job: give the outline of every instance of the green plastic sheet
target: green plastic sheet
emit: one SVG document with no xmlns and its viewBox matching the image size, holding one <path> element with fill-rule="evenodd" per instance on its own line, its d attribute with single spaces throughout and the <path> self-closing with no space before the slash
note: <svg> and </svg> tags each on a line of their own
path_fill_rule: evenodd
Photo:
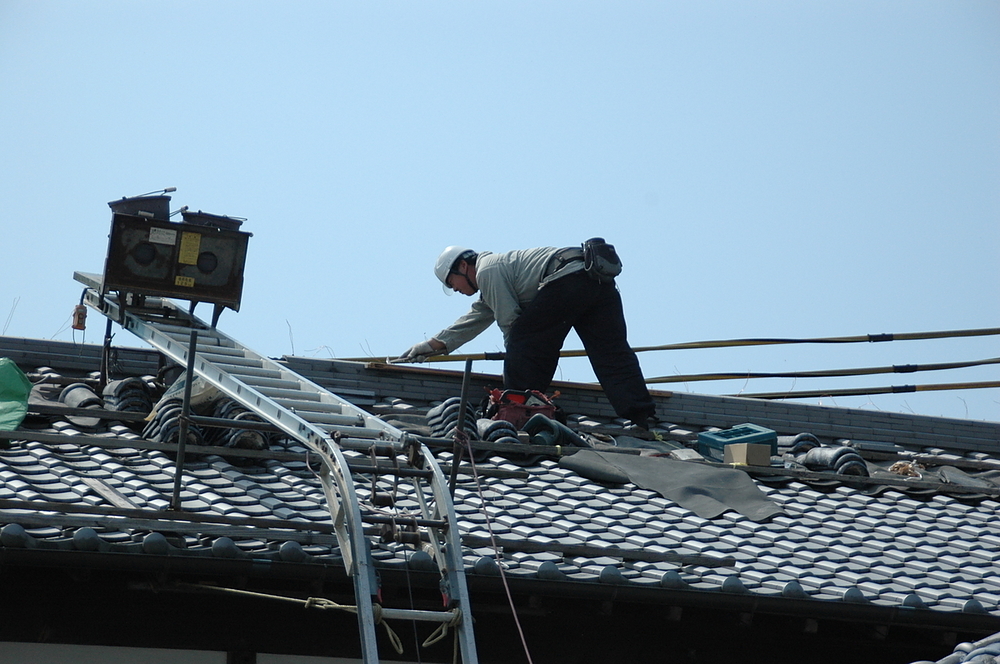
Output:
<svg viewBox="0 0 1000 664">
<path fill-rule="evenodd" d="M 32 385 L 30 381 L 16 364 L 8 358 L 0 358 L 0 431 L 13 431 L 19 427 L 27 412 L 28 398 Z"/>
</svg>

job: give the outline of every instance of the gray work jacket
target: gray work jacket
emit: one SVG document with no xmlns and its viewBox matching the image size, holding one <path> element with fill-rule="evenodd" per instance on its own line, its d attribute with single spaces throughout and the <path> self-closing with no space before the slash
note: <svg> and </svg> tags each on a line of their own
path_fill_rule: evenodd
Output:
<svg viewBox="0 0 1000 664">
<path fill-rule="evenodd" d="M 474 303 L 469 311 L 434 337 L 445 344 L 448 352 L 452 352 L 481 333 L 496 321 L 502 332 L 506 343 L 511 328 L 523 310 L 535 297 L 538 292 L 545 284 L 572 273 L 583 269 L 583 260 L 573 260 L 560 264 L 559 259 L 554 256 L 563 249 L 552 247 L 533 248 L 496 254 L 486 251 L 479 253 L 476 262 L 476 278 L 481 297 Z"/>
</svg>

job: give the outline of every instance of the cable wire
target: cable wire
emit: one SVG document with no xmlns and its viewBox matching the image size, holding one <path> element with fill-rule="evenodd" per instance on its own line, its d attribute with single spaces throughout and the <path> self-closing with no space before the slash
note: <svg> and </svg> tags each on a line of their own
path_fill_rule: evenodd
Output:
<svg viewBox="0 0 1000 664">
<path fill-rule="evenodd" d="M 874 334 L 839 337 L 825 337 L 796 339 L 788 338 L 757 338 L 693 342 L 635 348 L 636 352 L 685 349 L 792 344 L 828 344 L 869 343 L 912 340 L 923 340 L 980 336 L 1000 335 L 1000 328 L 974 329 L 931 332 Z"/>
<path fill-rule="evenodd" d="M 981 336 L 1000 335 L 1000 328 L 973 329 L 929 332 L 871 334 L 839 337 L 795 338 L 753 338 L 688 342 L 653 346 L 633 347 L 635 353 L 657 351 L 776 345 L 805 344 L 832 344 L 871 343 L 895 341 L 924 340 Z M 503 360 L 506 355 L 502 352 L 488 352 L 476 354 L 447 354 L 428 357 L 425 362 L 448 362 L 472 360 Z M 582 357 L 587 355 L 586 350 L 562 350 L 559 357 Z M 350 361 L 385 361 L 384 357 L 369 357 L 367 358 L 350 358 Z"/>
<path fill-rule="evenodd" d="M 1000 358 L 990 358 L 982 360 L 959 362 L 916 365 L 912 364 L 864 368 L 775 373 L 757 372 L 728 372 L 682 375 L 655 377 L 644 380 L 649 384 L 728 380 L 740 380 L 754 378 L 809 378 L 857 376 L 896 373 L 907 373 L 948 370 L 995 364 L 1000 364 Z"/>
<path fill-rule="evenodd" d="M 768 399 L 812 398 L 819 397 L 857 396 L 930 391 L 994 388 L 1000 387 L 1000 381 L 988 381 L 984 382 L 974 382 L 943 384 L 910 385 L 867 388 L 853 388 L 822 390 L 796 391 L 757 393 L 745 393 L 729 395 L 749 398 Z"/>
</svg>

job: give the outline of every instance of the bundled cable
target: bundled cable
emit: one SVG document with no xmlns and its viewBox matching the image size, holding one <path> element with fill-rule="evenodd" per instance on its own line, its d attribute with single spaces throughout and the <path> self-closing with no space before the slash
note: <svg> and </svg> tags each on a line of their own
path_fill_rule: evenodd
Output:
<svg viewBox="0 0 1000 664">
<path fill-rule="evenodd" d="M 981 360 L 949 363 L 896 365 L 879 367 L 795 372 L 767 373 L 761 372 L 730 372 L 667 376 L 646 379 L 646 384 L 665 383 L 747 379 L 754 378 L 805 378 L 844 377 L 896 373 L 909 373 L 948 370 L 996 364 L 1000 364 L 1000 357 Z"/>
<path fill-rule="evenodd" d="M 921 392 L 930 391 L 979 389 L 996 388 L 1000 387 L 1000 381 L 984 381 L 982 382 L 972 382 L 941 384 L 909 385 L 881 387 L 791 391 L 758 393 L 744 393 L 728 396 L 738 396 L 750 398 L 769 399 L 804 398 L 812 398 L 873 395 Z"/>
<path fill-rule="evenodd" d="M 888 333 L 835 337 L 795 338 L 752 338 L 687 342 L 653 346 L 635 347 L 631 350 L 637 353 L 642 352 L 756 346 L 801 344 L 840 344 L 942 339 L 1000 335 L 1000 328 L 983 328 L 977 329 L 911 333 Z M 470 359 L 503 360 L 506 355 L 501 352 L 462 355 L 454 354 L 437 355 L 427 358 L 428 362 L 465 361 Z M 582 357 L 587 355 L 586 350 L 565 350 L 560 352 L 560 357 Z M 368 361 L 379 358 L 356 358 L 360 361 Z"/>
</svg>

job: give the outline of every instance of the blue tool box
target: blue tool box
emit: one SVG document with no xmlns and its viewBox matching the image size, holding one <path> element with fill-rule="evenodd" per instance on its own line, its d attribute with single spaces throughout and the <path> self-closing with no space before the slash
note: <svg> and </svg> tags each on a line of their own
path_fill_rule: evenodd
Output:
<svg viewBox="0 0 1000 664">
<path fill-rule="evenodd" d="M 713 432 L 703 432 L 698 434 L 698 451 L 703 457 L 722 458 L 725 446 L 729 444 L 740 443 L 769 444 L 772 456 L 777 454 L 777 432 L 751 423 L 744 423 L 725 430 Z"/>
</svg>

